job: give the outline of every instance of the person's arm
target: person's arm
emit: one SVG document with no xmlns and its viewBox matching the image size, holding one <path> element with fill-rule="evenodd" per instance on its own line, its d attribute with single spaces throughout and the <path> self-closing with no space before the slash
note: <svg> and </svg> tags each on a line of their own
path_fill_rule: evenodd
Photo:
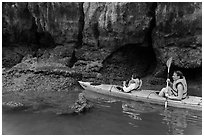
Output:
<svg viewBox="0 0 204 137">
<path fill-rule="evenodd" d="M 171 88 L 173 85 L 173 83 L 169 80 L 171 79 L 167 79 L 166 82 L 168 82 L 168 84 Z"/>
<path fill-rule="evenodd" d="M 138 89 L 141 89 L 142 84 L 142 80 L 138 80 L 140 81 L 139 84 L 140 82 L 139 87 Z"/>
<path fill-rule="evenodd" d="M 179 83 L 177 87 L 178 91 L 178 96 L 168 96 L 169 99 L 176 100 L 182 100 L 183 94 L 183 86 L 180 84 Z"/>
<path fill-rule="evenodd" d="M 124 86 L 123 89 L 124 92 L 128 92 L 134 89 L 135 88 L 135 84 L 130 84 L 128 87 Z"/>
<path fill-rule="evenodd" d="M 127 82 L 123 81 L 123 87 L 126 87 L 126 83 Z"/>
</svg>

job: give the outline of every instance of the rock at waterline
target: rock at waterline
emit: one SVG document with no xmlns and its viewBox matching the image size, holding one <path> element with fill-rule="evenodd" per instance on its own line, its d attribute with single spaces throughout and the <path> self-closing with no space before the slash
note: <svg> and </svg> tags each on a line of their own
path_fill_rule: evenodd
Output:
<svg viewBox="0 0 204 137">
<path fill-rule="evenodd" d="M 28 108 L 29 108 L 29 106 L 25 106 L 25 105 L 19 102 L 10 101 L 8 102 L 3 102 L 2 105 L 2 109 L 4 110 L 11 111 L 15 111 L 16 109 L 16 111 L 20 110 L 24 110 Z"/>
<path fill-rule="evenodd" d="M 83 93 L 80 93 L 78 96 L 78 98 L 76 102 L 69 108 L 68 109 L 67 111 L 63 112 L 56 113 L 60 115 L 73 114 L 77 114 L 84 113 L 91 109 L 92 107 L 93 109 L 93 104 L 89 102 L 88 102 Z"/>
</svg>

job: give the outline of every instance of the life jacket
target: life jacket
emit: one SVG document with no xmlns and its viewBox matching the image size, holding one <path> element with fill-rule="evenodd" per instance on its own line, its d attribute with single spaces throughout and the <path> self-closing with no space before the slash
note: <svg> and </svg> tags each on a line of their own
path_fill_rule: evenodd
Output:
<svg viewBox="0 0 204 137">
<path fill-rule="evenodd" d="M 181 78 L 183 79 L 179 79 L 174 82 L 173 83 L 173 88 L 172 86 L 173 90 L 173 94 L 176 96 L 178 96 L 178 89 L 177 88 L 178 84 L 182 84 L 184 92 L 183 90 L 183 94 L 182 99 L 186 98 L 187 94 L 187 85 L 185 77 Z"/>
<path fill-rule="evenodd" d="M 135 84 L 135 88 L 132 90 L 136 90 L 141 88 L 142 84 L 142 80 L 136 79 L 131 79 L 128 84 L 129 87 L 129 85 L 134 83 Z"/>
</svg>

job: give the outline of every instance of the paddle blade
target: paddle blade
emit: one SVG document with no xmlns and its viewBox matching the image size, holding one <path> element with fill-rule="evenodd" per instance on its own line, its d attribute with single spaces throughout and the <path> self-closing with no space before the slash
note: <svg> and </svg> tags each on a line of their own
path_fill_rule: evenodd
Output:
<svg viewBox="0 0 204 137">
<path fill-rule="evenodd" d="M 166 63 L 167 67 L 170 68 L 172 61 L 172 57 L 168 59 Z"/>
</svg>

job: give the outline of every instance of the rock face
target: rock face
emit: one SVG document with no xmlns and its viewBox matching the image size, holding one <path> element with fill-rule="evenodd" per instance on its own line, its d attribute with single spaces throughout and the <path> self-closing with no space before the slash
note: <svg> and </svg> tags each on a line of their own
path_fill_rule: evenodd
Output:
<svg viewBox="0 0 204 137">
<path fill-rule="evenodd" d="M 41 32 L 45 32 L 46 31 L 50 33 L 54 39 L 55 43 L 60 44 L 67 43 L 73 41 L 78 41 L 79 17 L 80 19 L 79 12 L 79 3 L 64 3 L 56 2 L 53 2 L 49 3 L 29 3 L 28 7 L 30 11 L 35 19 L 36 24 L 38 27 L 38 31 Z"/>
<path fill-rule="evenodd" d="M 132 44 L 134 49 L 139 46 L 146 47 L 151 47 L 151 45 L 148 41 L 152 40 L 148 38 L 148 33 L 152 34 L 151 33 L 150 29 L 154 20 L 154 14 L 152 14 L 152 10 L 154 11 L 155 7 L 155 3 L 125 3 L 127 2 L 119 3 L 116 2 L 112 3 L 99 3 L 93 2 L 95 3 L 83 3 L 84 17 L 83 42 L 84 46 L 76 51 L 76 57 L 80 60 L 76 64 L 80 64 L 79 62 L 85 61 L 88 62 L 101 62 L 103 63 L 102 67 L 98 69 L 99 71 L 106 67 L 111 67 L 103 64 L 114 54 L 121 49 L 126 49 L 121 47 L 127 46 L 128 44 Z M 120 58 L 116 57 L 117 62 L 121 62 L 121 58 L 125 58 L 122 55 Z M 130 66 L 124 63 L 125 65 L 120 67 L 125 69 Z M 113 66 L 113 69 L 118 67 Z M 133 69 L 130 73 L 132 73 Z M 107 74 L 107 72 L 103 72 Z"/>
<path fill-rule="evenodd" d="M 34 18 L 32 17 L 30 12 L 27 8 L 28 3 L 2 3 L 2 11 L 3 33 L 3 45 L 6 43 L 26 42 L 29 43 L 36 43 L 37 39 L 36 34 L 36 26 L 34 22 Z"/>
<path fill-rule="evenodd" d="M 202 3 L 159 3 L 156 12 L 156 27 L 153 34 L 152 33 L 154 43 L 153 43 L 155 51 L 157 52 L 157 57 L 158 61 L 160 61 L 164 64 L 167 59 L 172 56 L 173 58 L 173 64 L 179 67 L 184 68 L 192 68 L 201 67 L 202 61 Z"/>
<path fill-rule="evenodd" d="M 3 3 L 3 50 L 3 63 L 4 67 L 10 67 L 20 62 L 22 58 L 26 55 L 21 51 L 16 53 L 16 49 L 23 49 L 25 53 L 25 51 L 32 51 L 26 53 L 31 54 L 38 57 L 40 61 L 47 62 L 53 62 L 60 63 L 66 66 L 72 66 L 75 61 L 72 57 L 74 49 L 74 47 L 78 45 L 79 35 L 77 35 L 83 33 L 78 30 L 81 29 L 80 22 L 81 17 L 80 8 L 82 7 L 81 3 Z M 49 49 L 54 47 L 54 49 L 49 50 Z M 19 43 L 17 44 L 11 44 L 13 43 Z"/>
<path fill-rule="evenodd" d="M 9 42 L 22 42 L 37 43 L 43 45 L 44 47 L 53 45 L 54 43 L 61 44 L 78 41 L 79 25 L 79 20 L 80 18 L 79 13 L 79 9 L 80 3 L 26 3 L 20 2 L 22 3 L 3 3 L 3 32 L 4 40 L 9 40 Z"/>
<path fill-rule="evenodd" d="M 17 64 L 18 63 L 20 63 L 24 56 L 30 55 L 34 55 L 35 53 L 35 49 L 34 51 L 32 47 L 33 47 L 37 46 L 33 44 L 28 45 L 26 44 L 11 44 L 11 45 L 7 47 L 3 46 L 2 49 L 3 49 L 2 56 L 2 62 L 3 67 L 8 67 L 8 68 L 13 66 Z"/>
<path fill-rule="evenodd" d="M 136 44 L 141 43 L 141 46 L 151 47 L 153 45 L 158 63 L 164 64 L 170 56 L 174 56 L 174 65 L 187 68 L 192 68 L 201 67 L 201 33 L 202 27 L 201 23 L 202 15 L 202 3 L 146 3 L 140 2 L 128 3 L 124 2 L 120 3 L 117 2 L 109 3 L 88 2 L 84 3 L 53 3 L 3 3 L 3 45 L 7 42 L 20 42 L 37 43 L 43 46 L 49 46 L 55 43 L 64 45 L 65 43 L 75 42 L 77 47 L 79 43 L 80 43 L 87 46 L 79 50 L 78 58 L 82 58 L 85 54 L 89 52 L 93 53 L 93 56 L 88 53 L 86 58 L 93 61 L 99 60 L 102 61 L 114 51 L 122 46 L 129 44 Z M 94 57 L 96 53 L 98 56 Z M 153 43 L 147 43 L 153 41 Z"/>
<path fill-rule="evenodd" d="M 84 35 L 83 40 L 85 44 L 92 45 L 96 47 L 105 47 L 114 49 L 117 46 L 121 46 L 126 44 L 135 43 L 142 43 L 144 42 L 145 34 L 149 27 L 150 27 L 150 23 L 152 19 L 152 15 L 149 15 L 150 9 L 153 5 L 152 3 L 128 3 L 124 2 L 120 3 L 115 2 L 113 3 L 84 3 L 84 12 L 85 16 Z"/>
</svg>

